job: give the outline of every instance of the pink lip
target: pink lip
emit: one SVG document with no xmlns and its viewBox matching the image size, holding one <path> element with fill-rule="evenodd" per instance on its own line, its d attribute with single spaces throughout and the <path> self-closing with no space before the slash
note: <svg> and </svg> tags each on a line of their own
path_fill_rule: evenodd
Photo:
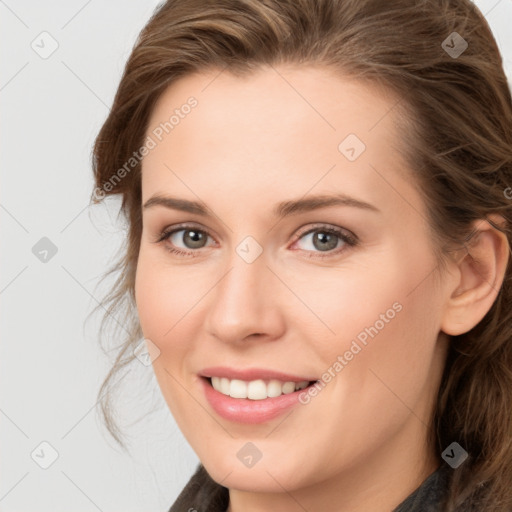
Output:
<svg viewBox="0 0 512 512">
<path fill-rule="evenodd" d="M 268 369 L 253 368 L 245 369 L 238 369 L 218 366 L 205 368 L 198 374 L 203 377 L 213 377 L 211 376 L 223 377 L 231 379 L 238 379 L 246 381 L 259 380 L 257 379 L 268 380 L 276 379 L 283 382 L 294 381 L 292 382 L 309 381 L 315 381 L 319 378 L 316 377 L 287 374 L 281 372 Z"/>
<path fill-rule="evenodd" d="M 206 377 L 201 377 L 200 380 L 207 400 L 215 412 L 220 416 L 230 421 L 241 423 L 252 424 L 263 423 L 271 420 L 277 417 L 293 406 L 299 403 L 299 394 L 306 390 L 300 390 L 287 394 L 283 394 L 278 397 L 274 397 L 261 400 L 243 399 L 238 399 L 227 396 L 215 390 Z M 308 379 L 287 378 L 287 380 L 306 380 Z M 245 378 L 241 380 L 252 380 Z M 276 372 L 272 372 L 274 377 Z"/>
</svg>

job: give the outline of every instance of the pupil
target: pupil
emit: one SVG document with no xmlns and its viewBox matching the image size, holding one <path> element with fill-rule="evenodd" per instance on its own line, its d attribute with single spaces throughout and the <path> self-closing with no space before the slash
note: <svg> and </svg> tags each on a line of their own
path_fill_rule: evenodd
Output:
<svg viewBox="0 0 512 512">
<path fill-rule="evenodd" d="M 319 232 L 314 235 L 313 239 L 313 243 L 316 249 L 325 250 L 329 250 L 335 248 L 337 244 L 337 237 L 331 234 L 322 232 Z"/>
<path fill-rule="evenodd" d="M 190 230 L 189 231 L 185 231 L 184 236 L 184 243 L 191 248 L 198 248 L 202 247 L 204 242 L 204 238 L 203 233 L 198 231 Z"/>
</svg>

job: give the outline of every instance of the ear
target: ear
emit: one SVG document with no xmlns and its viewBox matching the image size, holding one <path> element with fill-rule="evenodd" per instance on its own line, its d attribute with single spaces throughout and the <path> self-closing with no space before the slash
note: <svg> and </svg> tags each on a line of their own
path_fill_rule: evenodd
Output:
<svg viewBox="0 0 512 512">
<path fill-rule="evenodd" d="M 449 335 L 459 335 L 467 332 L 479 323 L 491 308 L 497 296 L 502 285 L 509 257 L 510 249 L 506 235 L 495 228 L 486 219 L 480 219 L 473 224 L 474 234 L 466 245 L 463 256 L 455 264 L 457 277 L 448 292 L 450 293 L 442 319 L 441 330 Z M 505 219 L 497 214 L 487 216 L 495 224 L 505 228 Z"/>
</svg>

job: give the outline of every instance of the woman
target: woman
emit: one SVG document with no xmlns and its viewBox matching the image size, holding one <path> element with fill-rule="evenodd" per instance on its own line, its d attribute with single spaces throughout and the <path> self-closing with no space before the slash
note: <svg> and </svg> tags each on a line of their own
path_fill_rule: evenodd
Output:
<svg viewBox="0 0 512 512">
<path fill-rule="evenodd" d="M 512 375 L 510 250 L 512 207 L 508 191 L 512 180 L 512 103 L 499 52 L 485 19 L 469 0 L 390 0 L 187 0 L 162 3 L 141 33 L 126 66 L 112 109 L 94 146 L 95 200 L 120 193 L 129 228 L 126 251 L 116 268 L 121 274 L 108 300 L 110 314 L 126 304 L 133 326 L 99 394 L 103 393 L 118 370 L 137 357 L 137 343 L 143 338 L 166 404 L 202 463 L 170 511 L 420 511 L 512 511 Z M 109 429 L 121 444 L 106 398 L 102 406 Z"/>
</svg>

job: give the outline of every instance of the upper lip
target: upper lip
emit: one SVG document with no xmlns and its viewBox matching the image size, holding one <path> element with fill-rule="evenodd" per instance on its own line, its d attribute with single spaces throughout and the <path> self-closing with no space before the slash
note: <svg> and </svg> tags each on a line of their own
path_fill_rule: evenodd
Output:
<svg viewBox="0 0 512 512">
<path fill-rule="evenodd" d="M 224 377 L 230 379 L 237 379 L 245 381 L 262 380 L 277 380 L 285 382 L 317 381 L 316 377 L 293 374 L 289 374 L 274 370 L 262 368 L 249 368 L 243 369 L 217 366 L 205 368 L 199 372 L 199 375 L 203 377 Z"/>
</svg>

